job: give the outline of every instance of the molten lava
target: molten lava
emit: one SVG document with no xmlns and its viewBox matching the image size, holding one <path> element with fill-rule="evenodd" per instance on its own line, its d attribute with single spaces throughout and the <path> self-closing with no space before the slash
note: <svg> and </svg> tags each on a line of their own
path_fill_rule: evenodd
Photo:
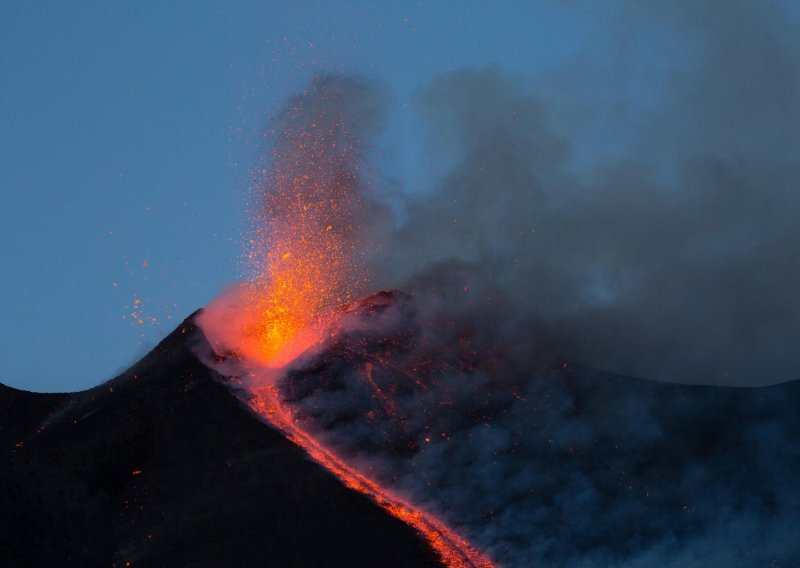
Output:
<svg viewBox="0 0 800 568">
<path fill-rule="evenodd" d="M 302 448 L 317 462 L 334 474 L 348 487 L 368 496 L 376 503 L 397 518 L 416 529 L 427 541 L 446 566 L 457 568 L 491 568 L 493 563 L 464 539 L 438 519 L 388 490 L 355 469 L 316 439 L 299 424 L 288 405 L 283 404 L 281 394 L 273 382 L 252 392 L 253 398 L 248 401 L 254 411 L 284 433 L 287 438 Z"/>
<path fill-rule="evenodd" d="M 356 141 L 346 129 L 341 111 L 331 104 L 309 112 L 301 98 L 289 110 L 288 125 L 279 133 L 273 152 L 271 166 L 264 181 L 264 202 L 256 217 L 256 237 L 252 242 L 248 260 L 255 275 L 249 291 L 249 315 L 245 331 L 244 355 L 255 358 L 270 367 L 282 367 L 320 339 L 330 309 L 353 300 L 368 280 L 358 254 L 357 229 L 354 225 L 354 214 L 358 209 Z"/>
<path fill-rule="evenodd" d="M 456 567 L 490 567 L 492 563 L 439 519 L 403 499 L 345 461 L 311 433 L 284 400 L 277 383 L 287 372 L 286 367 L 298 356 L 326 338 L 344 312 L 341 308 L 365 292 L 369 279 L 358 252 L 364 249 L 357 220 L 364 204 L 358 177 L 360 139 L 347 130 L 347 97 L 340 92 L 336 84 L 320 80 L 312 85 L 313 92 L 294 99 L 276 122 L 275 139 L 269 170 L 262 170 L 263 178 L 258 189 L 264 200 L 254 216 L 255 232 L 247 258 L 252 274 L 250 282 L 235 291 L 237 308 L 218 318 L 211 307 L 205 317 L 217 322 L 203 327 L 205 334 L 220 354 L 233 352 L 250 375 L 248 404 L 260 416 L 283 433 L 349 487 L 364 494 L 393 515 L 416 529 L 430 544 L 446 565 Z"/>
</svg>

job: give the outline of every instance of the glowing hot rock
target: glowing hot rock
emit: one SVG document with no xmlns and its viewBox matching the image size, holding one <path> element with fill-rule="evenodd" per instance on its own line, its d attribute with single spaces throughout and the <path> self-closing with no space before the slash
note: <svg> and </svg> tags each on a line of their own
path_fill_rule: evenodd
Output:
<svg viewBox="0 0 800 568">
<path fill-rule="evenodd" d="M 287 125 L 280 133 L 273 153 L 271 167 L 264 181 L 266 188 L 263 206 L 256 216 L 256 235 L 248 259 L 256 275 L 247 292 L 247 320 L 243 325 L 244 340 L 240 347 L 244 356 L 253 358 L 270 367 L 282 367 L 320 339 L 332 309 L 354 299 L 356 293 L 363 290 L 367 279 L 358 257 L 353 218 L 360 201 L 355 189 L 357 164 L 354 141 L 343 126 L 343 116 L 335 108 L 325 107 L 309 118 L 301 100 L 288 110 Z"/>
<path fill-rule="evenodd" d="M 283 400 L 277 385 L 286 366 L 309 348 L 325 339 L 331 324 L 343 313 L 340 307 L 352 302 L 366 291 L 369 279 L 358 252 L 363 249 L 358 237 L 364 232 L 355 220 L 365 205 L 357 177 L 359 139 L 348 131 L 348 104 L 359 90 L 329 78 L 316 81 L 308 93 L 291 101 L 287 109 L 275 119 L 275 139 L 269 169 L 265 170 L 258 190 L 264 199 L 254 216 L 255 227 L 247 262 L 253 275 L 250 281 L 233 290 L 208 307 L 199 320 L 204 333 L 219 355 L 233 354 L 240 367 L 234 373 L 243 378 L 251 396 L 246 401 L 255 412 L 350 487 L 371 497 L 377 504 L 418 531 L 448 566 L 492 566 L 490 561 L 436 517 L 424 511 L 384 487 L 348 463 L 306 429 Z"/>
</svg>

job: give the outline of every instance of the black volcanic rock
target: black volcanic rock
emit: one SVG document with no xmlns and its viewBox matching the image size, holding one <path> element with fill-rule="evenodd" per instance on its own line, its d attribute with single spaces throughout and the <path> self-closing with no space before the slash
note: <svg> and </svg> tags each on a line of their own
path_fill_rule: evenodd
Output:
<svg viewBox="0 0 800 568">
<path fill-rule="evenodd" d="M 676 567 L 693 566 L 796 566 L 800 553 L 800 382 L 750 389 L 670 384 L 615 375 L 566 363 L 543 342 L 462 308 L 397 292 L 382 292 L 344 308 L 336 332 L 301 356 L 273 383 L 308 430 L 389 488 L 428 508 L 505 567 L 552 566 Z M 140 363 L 116 379 L 84 394 L 42 395 L 0 388 L 0 566 L 125 566 L 413 566 L 438 565 L 437 559 L 414 532 L 360 495 L 350 491 L 242 405 L 224 378 L 205 367 L 213 355 L 190 318 Z M 218 358 L 234 375 L 238 360 Z"/>
<path fill-rule="evenodd" d="M 252 415 L 215 373 L 200 362 L 190 346 L 203 344 L 191 317 L 134 367 L 112 381 L 88 391 L 72 394 L 36 394 L 0 386 L 0 563 L 1 567 L 81 566 L 300 566 L 436 566 L 440 563 L 414 531 L 359 494 L 345 488 L 324 469 L 307 459 L 303 452 Z"/>
<path fill-rule="evenodd" d="M 702 566 L 800 566 L 800 381 L 759 388 L 683 385 L 621 376 L 571 364 L 555 356 L 551 347 L 528 334 L 503 332 L 506 322 L 469 314 L 463 304 L 386 291 L 351 306 L 340 321 L 340 331 L 303 356 L 275 383 L 299 420 L 340 455 L 370 468 L 383 484 L 427 506 L 506 568 L 536 566 L 623 566 L 636 568 Z"/>
</svg>

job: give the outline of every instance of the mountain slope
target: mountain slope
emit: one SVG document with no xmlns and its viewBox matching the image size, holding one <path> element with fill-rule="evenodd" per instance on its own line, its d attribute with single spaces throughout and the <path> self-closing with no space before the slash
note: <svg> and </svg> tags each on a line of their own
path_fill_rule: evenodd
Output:
<svg viewBox="0 0 800 568">
<path fill-rule="evenodd" d="M 352 305 L 338 323 L 339 331 L 296 360 L 289 370 L 260 393 L 257 376 L 248 382 L 258 397 L 279 399 L 305 429 L 339 455 L 370 469 L 379 483 L 425 506 L 471 543 L 505 568 L 536 566 L 748 566 L 795 566 L 800 554 L 800 380 L 761 388 L 683 385 L 622 376 L 574 365 L 557 356 L 547 343 L 520 330 L 503 330 L 508 322 L 470 314 L 461 304 L 437 312 L 436 302 L 396 292 L 383 292 Z"/>
<path fill-rule="evenodd" d="M 0 385 L 0 565 L 7 567 L 55 565 L 86 566 L 207 566 L 439 566 L 432 552 L 412 530 L 357 493 L 346 489 L 324 469 L 308 460 L 303 452 L 249 413 L 217 376 L 197 360 L 191 345 L 204 349 L 191 317 L 140 362 L 114 380 L 89 391 L 72 394 L 32 394 Z"/>
</svg>

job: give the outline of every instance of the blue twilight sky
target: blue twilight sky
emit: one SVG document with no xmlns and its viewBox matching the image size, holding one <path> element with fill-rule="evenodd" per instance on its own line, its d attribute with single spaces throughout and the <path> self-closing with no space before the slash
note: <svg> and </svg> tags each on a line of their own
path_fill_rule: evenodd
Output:
<svg viewBox="0 0 800 568">
<path fill-rule="evenodd" d="M 529 75 L 567 58 L 583 45 L 587 21 L 581 9 L 557 9 L 550 3 L 444 2 L 92 2 L 9 2 L 0 7 L 0 124 L 0 185 L 4 201 L 0 214 L 0 310 L 3 324 L 0 345 L 0 382 L 24 389 L 52 391 L 82 389 L 98 384 L 128 366 L 196 308 L 201 307 L 238 276 L 243 200 L 256 154 L 256 140 L 267 117 L 318 70 L 351 71 L 373 76 L 387 83 L 396 95 L 397 109 L 390 146 L 399 173 L 408 180 L 414 178 L 413 137 L 401 114 L 415 91 L 436 74 L 461 66 L 496 63 Z M 143 317 L 143 325 L 133 322 L 132 311 Z"/>
<path fill-rule="evenodd" d="M 466 66 L 497 64 L 530 78 L 546 75 L 593 50 L 614 5 L 590 2 L 340 1 L 273 1 L 254 2 L 4 2 L 0 8 L 0 184 L 4 201 L 0 213 L 0 315 L 0 382 L 24 389 L 52 391 L 83 389 L 100 383 L 134 362 L 192 311 L 204 305 L 239 275 L 240 240 L 245 221 L 242 211 L 251 168 L 257 163 L 258 138 L 268 116 L 319 71 L 355 72 L 380 79 L 393 91 L 396 104 L 384 142 L 389 169 L 411 190 L 425 182 L 410 107 L 415 92 L 440 73 Z M 627 53 L 625 48 L 608 51 L 612 66 L 635 55 L 643 69 L 662 66 L 655 43 L 652 52 Z M 632 95 L 645 103 L 654 95 L 646 92 Z"/>
</svg>

